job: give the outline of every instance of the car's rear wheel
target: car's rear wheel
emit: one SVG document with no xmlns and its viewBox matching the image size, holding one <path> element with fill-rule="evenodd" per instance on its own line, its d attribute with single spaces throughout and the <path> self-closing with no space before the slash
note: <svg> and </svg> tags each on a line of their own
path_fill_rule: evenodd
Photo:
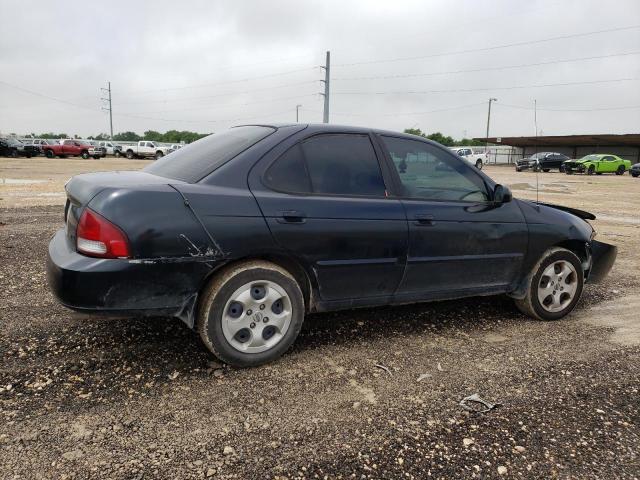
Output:
<svg viewBox="0 0 640 480">
<path fill-rule="evenodd" d="M 213 354 L 228 364 L 239 367 L 247 367 L 260 365 L 275 360 L 288 350 L 298 335 L 304 319 L 304 302 L 302 293 L 298 284 L 292 275 L 277 265 L 262 261 L 251 261 L 228 269 L 213 279 L 204 290 L 199 303 L 197 322 L 197 329 L 204 343 Z"/>
<path fill-rule="evenodd" d="M 625 167 L 624 165 L 620 165 L 617 169 L 616 171 L 616 175 L 623 175 L 625 172 Z"/>
<path fill-rule="evenodd" d="M 126 154 L 126 158 L 131 160 L 132 159 L 134 158 L 134 154 L 132 150 L 127 150 Z"/>
<path fill-rule="evenodd" d="M 551 169 L 543 169 L 543 172 L 548 173 L 550 170 Z"/>
<path fill-rule="evenodd" d="M 571 312 L 579 300 L 583 290 L 584 276 L 580 260 L 573 252 L 563 248 L 556 247 L 547 251 L 540 261 L 536 264 L 527 278 L 526 293 L 524 298 L 515 300 L 516 305 L 523 313 L 540 320 L 556 320 L 562 318 Z"/>
<path fill-rule="evenodd" d="M 595 167 L 594 165 L 590 165 L 588 168 L 587 173 L 589 175 L 593 175 L 595 172 Z"/>
<path fill-rule="evenodd" d="M 12 149 L 10 153 L 10 157 L 12 158 L 16 158 L 18 157 L 18 153 L 17 150 L 13 149 Z"/>
<path fill-rule="evenodd" d="M 476 168 L 480 170 L 482 170 L 483 166 L 483 163 L 481 159 L 478 159 L 475 164 Z"/>
</svg>

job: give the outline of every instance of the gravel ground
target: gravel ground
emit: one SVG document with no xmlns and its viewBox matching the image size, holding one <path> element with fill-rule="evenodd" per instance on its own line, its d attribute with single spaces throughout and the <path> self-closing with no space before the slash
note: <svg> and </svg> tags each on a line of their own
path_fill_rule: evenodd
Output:
<svg viewBox="0 0 640 480">
<path fill-rule="evenodd" d="M 600 239 L 620 245 L 618 262 L 605 284 L 587 286 L 582 300 L 572 316 L 560 322 L 534 322 L 518 312 L 508 298 L 499 297 L 310 315 L 294 348 L 278 362 L 256 369 L 236 370 L 217 363 L 203 347 L 196 335 L 177 320 L 158 318 L 140 320 L 93 318 L 73 313 L 58 305 L 48 291 L 44 271 L 47 241 L 63 223 L 60 205 L 24 205 L 30 189 L 0 191 L 0 274 L 0 478 L 426 478 L 640 478 L 640 468 L 640 280 L 638 252 L 640 248 L 640 181 L 613 176 L 568 178 L 557 175 L 541 175 L 543 200 L 591 208 L 604 219 L 596 221 Z M 489 174 L 512 186 L 516 196 L 534 196 L 535 175 L 493 167 Z M 475 393 L 500 406 L 486 413 L 468 413 L 457 404 L 462 398 Z M 20 179 L 5 167 L 0 176 Z"/>
</svg>

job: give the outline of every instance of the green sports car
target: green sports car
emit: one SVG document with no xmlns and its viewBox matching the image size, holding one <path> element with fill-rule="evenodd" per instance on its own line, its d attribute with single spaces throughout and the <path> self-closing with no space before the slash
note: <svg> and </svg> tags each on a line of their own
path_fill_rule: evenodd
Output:
<svg viewBox="0 0 640 480">
<path fill-rule="evenodd" d="M 563 163 L 564 173 L 571 174 L 575 172 L 591 174 L 614 173 L 617 175 L 621 175 L 631 167 L 631 162 L 623 159 L 615 155 L 609 154 L 591 154 L 577 160 L 568 160 Z"/>
</svg>

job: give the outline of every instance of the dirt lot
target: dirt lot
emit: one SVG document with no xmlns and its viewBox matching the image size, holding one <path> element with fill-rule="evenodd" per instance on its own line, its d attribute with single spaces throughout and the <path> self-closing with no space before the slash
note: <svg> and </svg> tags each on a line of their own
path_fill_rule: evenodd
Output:
<svg viewBox="0 0 640 480">
<path fill-rule="evenodd" d="M 240 371 L 217 364 L 200 344 L 197 335 L 177 320 L 161 318 L 141 320 L 96 319 L 74 314 L 57 304 L 47 290 L 44 267 L 48 239 L 62 224 L 62 186 L 69 176 L 83 171 L 141 168 L 146 162 L 121 160 L 0 160 L 0 208 L 0 478 L 422 478 L 639 478 L 640 470 L 640 180 L 629 177 L 540 174 L 540 200 L 585 208 L 597 214 L 598 239 L 619 245 L 619 259 L 605 284 L 588 286 L 577 310 L 566 320 L 546 323 L 530 320 L 518 312 L 508 298 L 474 298 L 463 301 L 342 312 L 310 316 L 293 350 L 273 365 Z M 488 166 L 486 171 L 520 197 L 535 198 L 535 174 Z M 467 414 L 457 403 L 473 393 L 503 405 L 485 414 Z"/>
</svg>

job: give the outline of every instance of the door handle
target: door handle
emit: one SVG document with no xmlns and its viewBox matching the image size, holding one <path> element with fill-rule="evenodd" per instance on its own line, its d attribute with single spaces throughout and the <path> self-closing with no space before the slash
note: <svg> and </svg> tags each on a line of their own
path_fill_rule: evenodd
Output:
<svg viewBox="0 0 640 480">
<path fill-rule="evenodd" d="M 281 212 L 281 217 L 277 219 L 278 222 L 283 223 L 305 223 L 306 219 L 306 214 L 300 211 L 294 210 L 290 210 Z"/>
<path fill-rule="evenodd" d="M 430 226 L 434 225 L 434 219 L 433 215 L 427 214 L 417 214 L 414 216 L 414 220 L 415 218 L 414 224 L 420 226 Z"/>
</svg>

